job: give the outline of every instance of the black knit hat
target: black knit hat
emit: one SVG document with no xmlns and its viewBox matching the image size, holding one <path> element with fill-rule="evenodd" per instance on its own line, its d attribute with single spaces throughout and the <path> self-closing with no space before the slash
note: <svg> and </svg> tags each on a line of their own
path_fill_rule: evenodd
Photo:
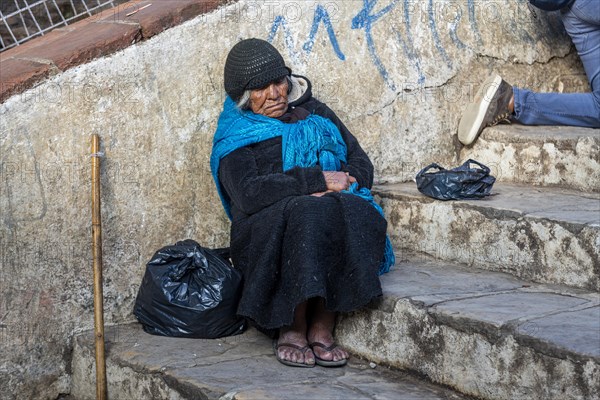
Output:
<svg viewBox="0 0 600 400">
<path fill-rule="evenodd" d="M 272 82 L 290 74 L 291 70 L 285 66 L 283 58 L 276 48 L 266 41 L 259 39 L 254 38 L 243 40 L 239 42 L 230 50 L 225 64 L 224 73 L 224 81 L 225 91 L 236 103 L 243 94 L 245 90 L 249 90 L 261 88 Z"/>
</svg>

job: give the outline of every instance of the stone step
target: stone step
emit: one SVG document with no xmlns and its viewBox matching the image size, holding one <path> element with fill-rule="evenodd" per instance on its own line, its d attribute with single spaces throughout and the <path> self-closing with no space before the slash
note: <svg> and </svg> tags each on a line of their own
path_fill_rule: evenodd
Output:
<svg viewBox="0 0 600 400">
<path fill-rule="evenodd" d="M 163 399 L 234 400 L 302 400 L 306 399 L 335 400 L 361 399 L 368 400 L 459 400 L 467 397 L 408 374 L 393 370 L 353 357 L 349 365 L 343 368 L 295 368 L 282 365 L 274 358 L 271 340 L 252 328 L 242 335 L 213 340 L 170 338 L 150 335 L 144 332 L 138 323 L 109 327 L 106 332 L 108 398 L 115 400 L 159 400 Z M 71 398 L 79 400 L 95 399 L 95 368 L 93 332 L 87 332 L 75 338 L 72 366 L 73 373 Z"/>
<path fill-rule="evenodd" d="M 397 251 L 409 250 L 429 254 L 438 259 L 458 262 L 484 269 L 510 273 L 518 277 L 539 282 L 563 284 L 600 292 L 600 194 L 579 192 L 565 189 L 534 187 L 520 184 L 496 183 L 492 191 L 494 195 L 481 200 L 455 201 L 446 202 L 432 199 L 419 193 L 414 182 L 376 186 L 373 192 L 379 195 L 389 224 L 388 231 Z"/>
<path fill-rule="evenodd" d="M 600 294 L 564 286 L 538 284 L 521 280 L 508 274 L 480 270 L 431 259 L 425 256 L 409 257 L 398 253 L 398 263 L 391 272 L 381 277 L 385 296 L 365 309 L 340 317 L 336 330 L 337 341 L 353 353 L 381 364 L 414 371 L 438 383 L 452 387 L 463 393 L 485 399 L 529 400 L 534 399 L 600 399 Z"/>
<path fill-rule="evenodd" d="M 474 159 L 487 165 L 499 181 L 526 183 L 543 186 L 559 186 L 591 192 L 600 192 L 600 130 L 587 128 L 552 126 L 526 126 L 518 124 L 511 124 L 486 128 L 472 147 L 463 147 L 460 154 L 461 160 Z"/>
</svg>

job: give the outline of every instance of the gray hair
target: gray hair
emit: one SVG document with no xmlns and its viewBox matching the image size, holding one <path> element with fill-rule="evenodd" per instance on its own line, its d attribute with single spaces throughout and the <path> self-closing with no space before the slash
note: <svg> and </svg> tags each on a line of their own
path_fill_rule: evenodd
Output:
<svg viewBox="0 0 600 400">
<path fill-rule="evenodd" d="M 240 98 L 236 104 L 237 108 L 241 110 L 246 110 L 250 109 L 250 100 L 251 90 L 246 89 L 248 90 L 245 90 Z"/>
<path fill-rule="evenodd" d="M 250 109 L 250 98 L 252 90 L 251 90 L 246 89 L 243 93 L 239 100 L 237 101 L 236 106 L 241 110 L 246 110 Z M 289 76 L 285 76 L 288 84 L 288 91 L 287 89 L 288 94 L 291 92 L 293 84 L 292 81 Z"/>
</svg>

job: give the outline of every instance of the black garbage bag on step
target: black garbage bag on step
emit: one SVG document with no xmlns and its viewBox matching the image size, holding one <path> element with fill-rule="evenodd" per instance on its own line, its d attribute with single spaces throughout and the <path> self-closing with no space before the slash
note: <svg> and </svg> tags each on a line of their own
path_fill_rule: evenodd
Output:
<svg viewBox="0 0 600 400">
<path fill-rule="evenodd" d="M 235 314 L 241 294 L 242 277 L 240 272 L 233 268 L 227 260 L 219 255 L 219 251 L 201 247 L 197 242 L 188 239 L 160 249 L 147 264 L 145 274 L 138 292 L 133 312 L 147 333 L 158 335 L 177 337 L 204 338 L 215 338 L 243 333 L 245 327 L 245 320 Z"/>
<path fill-rule="evenodd" d="M 489 195 L 496 178 L 490 175 L 490 169 L 486 166 L 474 160 L 469 159 L 462 165 L 453 169 L 448 170 L 434 163 L 424 168 L 417 174 L 416 179 L 417 187 L 420 192 L 430 197 L 441 200 L 474 199 L 481 198 Z M 432 169 L 437 169 L 437 171 L 429 171 Z M 473 163 L 476 167 L 472 166 Z"/>
</svg>

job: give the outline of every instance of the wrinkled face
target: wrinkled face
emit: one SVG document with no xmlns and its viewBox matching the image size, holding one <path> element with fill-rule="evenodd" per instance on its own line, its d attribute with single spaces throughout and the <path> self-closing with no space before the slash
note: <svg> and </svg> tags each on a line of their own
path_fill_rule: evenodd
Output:
<svg viewBox="0 0 600 400">
<path fill-rule="evenodd" d="M 288 80 L 284 77 L 279 80 L 273 82 L 262 88 L 252 90 L 250 94 L 250 108 L 254 113 L 263 115 L 268 117 L 275 118 L 279 117 L 286 112 L 288 105 Z"/>
</svg>

